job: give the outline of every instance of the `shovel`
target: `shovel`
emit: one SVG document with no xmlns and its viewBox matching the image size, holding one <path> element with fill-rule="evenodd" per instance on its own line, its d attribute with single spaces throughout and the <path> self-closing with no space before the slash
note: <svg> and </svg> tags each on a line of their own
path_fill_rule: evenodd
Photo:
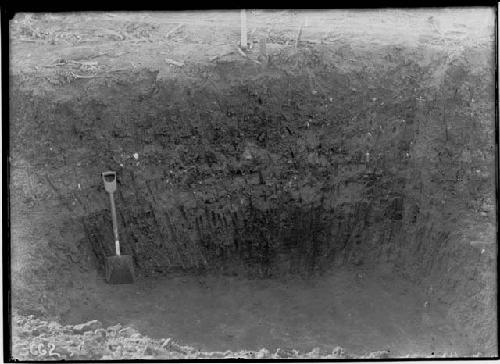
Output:
<svg viewBox="0 0 500 364">
<path fill-rule="evenodd" d="M 112 219 L 115 242 L 115 249 L 116 255 L 114 256 L 106 257 L 105 268 L 105 275 L 107 283 L 114 284 L 128 284 L 133 283 L 135 279 L 134 274 L 134 269 L 133 260 L 131 255 L 121 255 L 120 250 L 120 245 L 118 233 L 117 221 L 115 205 L 113 193 L 116 191 L 116 172 L 112 171 L 102 172 L 102 176 L 105 188 L 109 195 L 111 206 Z"/>
</svg>

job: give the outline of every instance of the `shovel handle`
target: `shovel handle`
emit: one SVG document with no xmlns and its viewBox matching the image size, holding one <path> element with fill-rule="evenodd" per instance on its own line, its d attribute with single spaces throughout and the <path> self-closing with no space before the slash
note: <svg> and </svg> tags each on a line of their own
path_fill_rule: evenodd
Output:
<svg viewBox="0 0 500 364">
<path fill-rule="evenodd" d="M 115 239 L 115 243 L 116 255 L 120 255 L 120 248 L 118 231 L 117 222 L 116 209 L 115 207 L 114 196 L 112 192 L 109 192 L 109 196 L 111 205 L 112 220 L 113 226 L 113 230 Z"/>
<path fill-rule="evenodd" d="M 119 256 L 120 254 L 120 246 L 118 232 L 116 211 L 113 193 L 116 191 L 116 172 L 112 171 L 107 171 L 102 173 L 102 178 L 104 183 L 105 189 L 108 192 L 110 200 L 112 217 L 113 229 L 115 240 L 115 245 L 116 255 Z"/>
</svg>

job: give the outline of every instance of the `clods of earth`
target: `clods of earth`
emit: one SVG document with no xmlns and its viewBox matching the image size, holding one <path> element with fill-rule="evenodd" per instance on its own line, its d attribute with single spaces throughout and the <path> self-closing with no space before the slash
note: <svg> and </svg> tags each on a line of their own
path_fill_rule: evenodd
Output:
<svg viewBox="0 0 500 364">
<path fill-rule="evenodd" d="M 162 339 L 153 339 L 143 335 L 131 327 L 123 327 L 119 324 L 105 328 L 100 321 L 94 320 L 76 325 L 61 325 L 56 322 L 44 321 L 31 316 L 17 316 L 14 320 L 13 354 L 20 361 L 43 360 L 111 360 L 142 359 L 226 359 L 230 358 L 247 359 L 310 359 L 314 358 L 333 359 L 347 359 L 352 358 L 343 348 L 338 347 L 330 353 L 322 352 L 317 348 L 309 352 L 301 353 L 296 350 L 278 348 L 275 352 L 271 352 L 264 348 L 258 351 L 245 351 L 203 352 L 192 347 L 179 344 L 170 338 Z M 363 358 L 387 358 L 387 352 L 381 351 L 368 354 Z"/>
<path fill-rule="evenodd" d="M 226 351 L 204 352 L 190 346 L 180 344 L 170 338 L 158 339 L 153 339 L 144 335 L 132 328 L 119 324 L 106 327 L 98 320 L 94 320 L 76 325 L 62 325 L 56 322 L 37 319 L 33 315 L 25 316 L 18 315 L 13 320 L 13 353 L 15 358 L 22 361 L 79 360 L 175 359 L 313 359 L 382 359 L 390 357 L 388 351 L 375 351 L 362 356 L 354 356 L 345 351 L 341 346 L 329 352 L 316 348 L 308 352 L 300 352 L 294 349 L 279 348 L 272 352 L 265 348 L 255 351 Z"/>
</svg>

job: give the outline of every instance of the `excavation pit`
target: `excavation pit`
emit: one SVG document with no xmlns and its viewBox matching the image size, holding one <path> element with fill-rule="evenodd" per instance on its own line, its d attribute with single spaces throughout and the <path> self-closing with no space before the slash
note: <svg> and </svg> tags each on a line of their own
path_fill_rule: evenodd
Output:
<svg viewBox="0 0 500 364">
<path fill-rule="evenodd" d="M 255 12 L 249 19 L 254 39 L 267 38 L 266 47 L 250 47 L 243 54 L 234 47 L 239 29 L 240 13 L 166 14 L 118 14 L 18 16 L 12 21 L 10 110 L 12 306 L 17 316 L 33 315 L 71 325 L 97 319 L 105 325 L 126 324 L 155 339 L 170 337 L 204 351 L 275 350 L 308 352 L 318 348 L 317 357 L 342 347 L 356 359 L 380 351 L 386 357 L 497 356 L 496 331 L 496 231 L 494 140 L 495 100 L 494 13 L 488 9 L 454 10 L 385 12 L 383 18 L 373 12 L 304 13 L 309 23 L 295 47 L 297 19 L 276 12 Z M 133 285 L 114 286 L 104 283 L 104 262 L 115 250 L 109 203 L 100 174 L 109 170 L 117 172 L 116 204 L 122 254 L 132 255 L 137 279 Z M 266 33 L 265 25 L 276 16 L 284 21 Z"/>
</svg>

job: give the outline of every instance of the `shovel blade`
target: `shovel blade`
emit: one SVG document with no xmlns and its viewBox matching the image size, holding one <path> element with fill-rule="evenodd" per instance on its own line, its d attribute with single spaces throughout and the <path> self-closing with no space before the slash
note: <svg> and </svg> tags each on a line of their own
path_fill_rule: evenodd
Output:
<svg viewBox="0 0 500 364">
<path fill-rule="evenodd" d="M 134 283 L 135 279 L 133 261 L 132 256 L 128 255 L 121 255 L 117 256 L 106 257 L 105 269 L 106 281 L 110 284 L 129 284 Z"/>
</svg>

